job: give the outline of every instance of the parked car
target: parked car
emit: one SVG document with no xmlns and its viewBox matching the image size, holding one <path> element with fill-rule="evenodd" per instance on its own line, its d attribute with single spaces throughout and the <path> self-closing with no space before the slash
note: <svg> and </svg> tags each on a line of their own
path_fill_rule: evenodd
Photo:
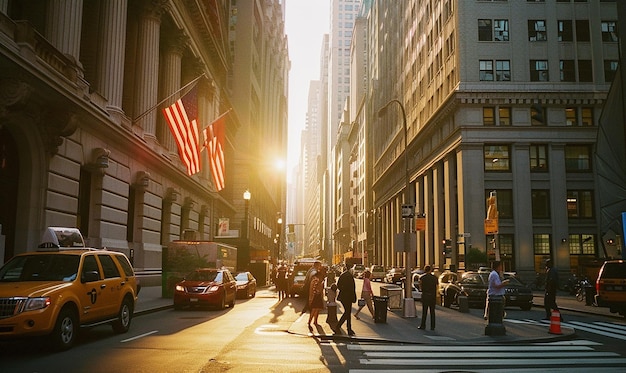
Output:
<svg viewBox="0 0 626 373">
<path fill-rule="evenodd" d="M 446 288 L 451 284 L 455 284 L 458 280 L 458 274 L 455 272 L 445 271 L 438 277 L 438 294 L 442 301 L 441 303 L 445 305 L 446 303 L 444 297 L 445 292 L 446 294 Z M 448 303 L 450 305 L 450 299 Z"/>
<path fill-rule="evenodd" d="M 362 264 L 354 264 L 351 269 L 352 269 L 352 273 L 355 278 L 361 278 L 363 277 L 363 273 L 366 269 L 364 265 Z"/>
<path fill-rule="evenodd" d="M 468 298 L 468 302 L 470 306 L 485 307 L 488 285 L 488 273 L 470 272 L 465 272 L 459 282 L 449 284 L 445 289 L 443 298 L 444 302 L 444 306 L 449 307 L 453 304 L 457 304 L 457 298 L 459 294 L 465 294 Z M 532 290 L 513 276 L 504 274 L 504 278 L 510 281 L 505 287 L 505 306 L 517 306 L 524 310 L 530 310 L 532 306 L 532 299 L 533 297 Z"/>
<path fill-rule="evenodd" d="M 237 296 L 241 298 L 253 298 L 256 294 L 256 290 L 257 282 L 254 276 L 249 272 L 240 272 L 236 274 L 235 279 L 237 283 Z"/>
<path fill-rule="evenodd" d="M 610 312 L 614 313 L 618 313 L 623 316 L 626 316 L 626 261 L 622 260 L 611 260 L 604 263 L 599 272 L 596 282 L 596 291 L 595 300 L 599 307 L 609 307 Z"/>
<path fill-rule="evenodd" d="M 377 281 L 375 280 L 381 281 L 385 278 L 386 272 L 383 266 L 379 265 L 372 265 L 370 268 L 371 275 L 370 280 L 373 281 Z"/>
<path fill-rule="evenodd" d="M 396 284 L 401 283 L 405 275 L 405 271 L 404 268 L 398 267 L 394 267 L 389 270 L 386 275 L 385 280 L 388 283 L 392 283 Z"/>
<path fill-rule="evenodd" d="M 56 228 L 49 228 L 44 235 L 45 240 L 36 252 L 31 251 L 16 255 L 0 268 L 0 339 L 11 339 L 35 336 L 44 336 L 55 350 L 67 350 L 73 346 L 79 333 L 79 327 L 88 327 L 110 322 L 115 333 L 124 333 L 129 330 L 139 290 L 138 283 L 128 258 L 122 253 L 112 251 L 86 248 L 79 231 L 74 228 Z"/>
<path fill-rule="evenodd" d="M 414 271 L 412 275 L 412 291 L 413 299 L 417 301 L 421 301 L 422 297 L 422 292 L 421 287 L 419 281 L 421 277 L 424 273 L 423 271 Z"/>
<path fill-rule="evenodd" d="M 224 309 L 227 304 L 232 308 L 235 304 L 237 288 L 237 282 L 228 269 L 201 268 L 197 269 L 186 275 L 184 279 L 176 284 L 174 292 L 173 303 L 175 309 L 181 309 L 186 306 L 216 306 L 220 309 Z"/>
</svg>

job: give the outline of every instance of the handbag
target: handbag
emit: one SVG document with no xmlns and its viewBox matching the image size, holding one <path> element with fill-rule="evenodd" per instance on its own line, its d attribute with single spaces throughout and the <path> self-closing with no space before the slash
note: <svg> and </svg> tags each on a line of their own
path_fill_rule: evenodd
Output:
<svg viewBox="0 0 626 373">
<path fill-rule="evenodd" d="M 361 307 L 365 306 L 366 302 L 364 298 L 360 298 L 359 300 L 358 298 L 358 306 Z"/>
</svg>

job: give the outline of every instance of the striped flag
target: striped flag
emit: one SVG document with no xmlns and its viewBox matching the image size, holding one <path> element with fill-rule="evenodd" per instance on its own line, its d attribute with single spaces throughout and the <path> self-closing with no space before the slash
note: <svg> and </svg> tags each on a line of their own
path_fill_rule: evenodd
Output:
<svg viewBox="0 0 626 373">
<path fill-rule="evenodd" d="M 203 130 L 204 140 L 205 140 L 204 144 L 208 151 L 208 155 L 211 172 L 213 177 L 215 186 L 218 192 L 225 187 L 225 167 L 224 150 L 225 128 L 225 121 L 227 112 L 219 117 L 208 127 Z"/>
<path fill-rule="evenodd" d="M 198 109 L 197 90 L 195 85 L 189 92 L 170 106 L 163 109 L 163 113 L 169 126 L 178 147 L 180 157 L 187 169 L 188 174 L 192 175 L 200 171 L 199 142 L 199 137 L 197 121 L 198 115 Z"/>
</svg>

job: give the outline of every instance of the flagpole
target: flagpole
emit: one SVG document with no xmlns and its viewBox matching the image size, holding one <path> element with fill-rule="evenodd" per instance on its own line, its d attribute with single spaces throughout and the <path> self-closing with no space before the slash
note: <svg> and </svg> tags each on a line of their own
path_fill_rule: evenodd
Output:
<svg viewBox="0 0 626 373">
<path fill-rule="evenodd" d="M 203 77 L 207 77 L 205 73 L 202 73 L 202 74 L 188 83 L 171 94 L 141 114 L 137 117 L 132 120 L 132 123 L 134 123 L 141 119 L 161 105 L 168 100 L 188 87 L 193 84 L 197 83 L 198 80 Z"/>
<path fill-rule="evenodd" d="M 234 109 L 230 108 L 222 114 L 220 115 L 211 122 L 211 126 L 212 125 L 225 116 L 231 112 Z M 200 147 L 200 151 L 203 151 L 205 148 L 206 150 L 206 138 L 201 148 Z M 205 133 L 205 130 L 210 127 L 210 125 L 202 129 L 201 133 Z"/>
</svg>

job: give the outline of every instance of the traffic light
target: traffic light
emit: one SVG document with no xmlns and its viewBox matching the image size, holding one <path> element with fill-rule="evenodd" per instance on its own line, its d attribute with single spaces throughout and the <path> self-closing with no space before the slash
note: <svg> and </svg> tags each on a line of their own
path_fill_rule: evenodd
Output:
<svg viewBox="0 0 626 373">
<path fill-rule="evenodd" d="M 450 258 L 452 254 L 452 241 L 449 239 L 444 239 L 442 240 L 443 248 L 443 255 L 448 258 Z"/>
</svg>

